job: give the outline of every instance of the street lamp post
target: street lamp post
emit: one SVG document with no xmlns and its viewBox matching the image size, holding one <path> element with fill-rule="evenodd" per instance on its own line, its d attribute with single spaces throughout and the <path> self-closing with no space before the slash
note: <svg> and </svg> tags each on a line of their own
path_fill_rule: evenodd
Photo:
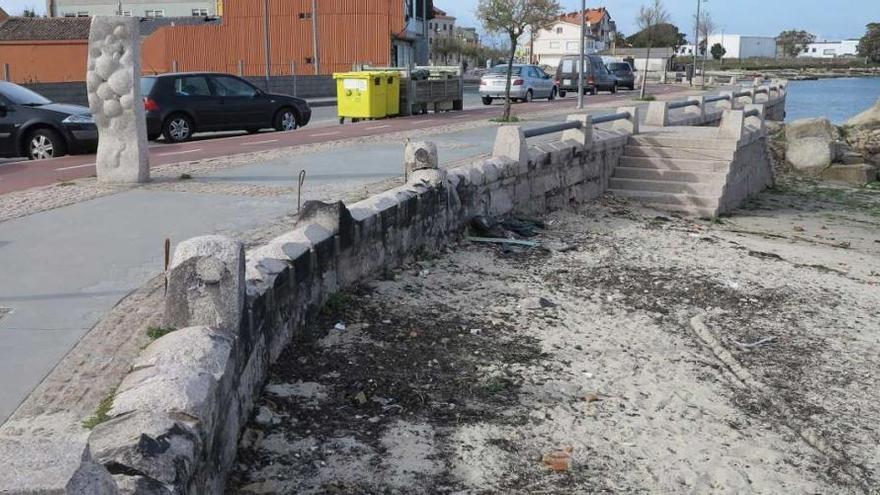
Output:
<svg viewBox="0 0 880 495">
<path fill-rule="evenodd" d="M 697 61 L 697 57 L 699 50 L 699 33 L 700 29 L 701 21 L 700 15 L 701 3 L 709 0 L 697 0 L 696 21 L 695 26 L 695 30 L 693 58 L 693 67 L 691 81 L 691 86 L 695 85 L 694 84 L 694 80 L 696 76 Z"/>
<path fill-rule="evenodd" d="M 578 98 L 577 109 L 583 109 L 584 103 L 584 84 L 585 62 L 585 47 L 586 25 L 586 18 L 585 14 L 586 6 L 585 0 L 581 0 L 581 10 L 580 14 L 581 18 L 579 49 L 578 89 Z"/>
</svg>

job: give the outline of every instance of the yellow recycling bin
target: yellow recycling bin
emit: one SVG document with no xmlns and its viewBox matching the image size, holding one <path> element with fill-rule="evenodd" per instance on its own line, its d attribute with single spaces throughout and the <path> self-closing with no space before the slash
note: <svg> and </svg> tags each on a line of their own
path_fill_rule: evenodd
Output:
<svg viewBox="0 0 880 495">
<path fill-rule="evenodd" d="M 386 90 L 387 116 L 395 116 L 400 114 L 400 76 L 399 72 L 386 72 L 385 74 Z"/>
<path fill-rule="evenodd" d="M 387 116 L 387 93 L 386 72 L 378 72 L 362 71 L 359 72 L 335 73 L 333 76 L 337 83 L 338 114 L 341 124 L 346 117 L 353 120 L 381 118 Z"/>
</svg>

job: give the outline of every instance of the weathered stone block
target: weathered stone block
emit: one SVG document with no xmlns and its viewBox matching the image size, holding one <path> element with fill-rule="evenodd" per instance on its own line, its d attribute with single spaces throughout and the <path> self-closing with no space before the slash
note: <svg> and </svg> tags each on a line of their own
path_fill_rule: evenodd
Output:
<svg viewBox="0 0 880 495">
<path fill-rule="evenodd" d="M 878 173 L 876 167 L 866 164 L 849 165 L 835 164 L 821 171 L 820 175 L 822 179 L 854 186 L 861 187 L 873 182 L 877 180 Z"/>
<path fill-rule="evenodd" d="M 404 158 L 405 175 L 408 179 L 414 171 L 425 169 L 437 169 L 439 164 L 437 148 L 433 142 L 422 141 L 406 142 Z"/>
<path fill-rule="evenodd" d="M 518 126 L 505 125 L 498 128 L 496 138 L 493 149 L 492 157 L 507 159 L 515 161 L 528 161 L 528 151 L 525 137 L 522 128 Z"/>
<path fill-rule="evenodd" d="M 96 16 L 92 18 L 89 38 L 88 69 L 86 74 L 89 107 L 98 129 L 99 139 L 96 161 L 98 181 L 110 183 L 141 183 L 149 180 L 149 162 L 145 113 L 140 92 L 141 60 L 139 17 L 118 17 Z"/>
<path fill-rule="evenodd" d="M 828 119 L 816 118 L 814 119 L 802 119 L 789 123 L 786 127 L 786 161 L 797 171 L 802 173 L 815 174 L 830 166 L 835 159 L 836 151 L 835 141 L 839 135 Z"/>
<path fill-rule="evenodd" d="M 244 304 L 245 286 L 245 259 L 242 244 L 232 239 L 221 236 L 203 236 L 181 242 L 177 247 L 167 275 L 168 289 L 165 301 L 166 324 L 178 328 L 201 325 L 209 326 L 232 332 L 237 329 L 241 321 Z"/>
</svg>

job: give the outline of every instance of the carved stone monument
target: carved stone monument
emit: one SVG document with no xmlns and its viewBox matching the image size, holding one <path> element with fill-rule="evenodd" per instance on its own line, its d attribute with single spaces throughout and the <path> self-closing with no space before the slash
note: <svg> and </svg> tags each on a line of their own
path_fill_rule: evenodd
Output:
<svg viewBox="0 0 880 495">
<path fill-rule="evenodd" d="M 90 27 L 87 81 L 89 107 L 98 128 L 99 140 L 96 162 L 98 181 L 108 183 L 141 183 L 149 180 L 149 164 L 144 106 L 140 92 L 141 58 L 139 19 L 135 17 L 97 16 L 92 19 Z"/>
</svg>

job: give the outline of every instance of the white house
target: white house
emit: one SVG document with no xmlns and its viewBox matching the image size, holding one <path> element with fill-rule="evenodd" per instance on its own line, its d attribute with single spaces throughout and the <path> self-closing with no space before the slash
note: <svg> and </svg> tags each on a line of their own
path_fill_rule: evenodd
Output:
<svg viewBox="0 0 880 495">
<path fill-rule="evenodd" d="M 840 41 L 823 41 L 811 43 L 806 46 L 805 50 L 797 56 L 801 58 L 831 58 L 851 56 L 858 56 L 858 50 L 859 40 L 844 40 Z"/>
<path fill-rule="evenodd" d="M 553 67 L 557 66 L 561 57 L 565 55 L 578 55 L 580 46 L 581 12 L 572 12 L 559 17 L 555 24 L 548 29 L 539 31 L 533 34 L 531 51 L 533 62 L 542 65 Z M 616 31 L 616 26 L 609 13 L 604 7 L 594 9 L 587 9 L 583 14 L 586 18 L 587 31 L 585 39 L 585 52 L 589 54 L 604 50 L 610 47 Z"/>
<path fill-rule="evenodd" d="M 121 12 L 124 16 L 147 17 L 166 17 L 207 16 L 222 15 L 222 1 L 218 0 L 124 0 L 120 1 L 112 0 L 46 0 L 47 8 L 47 16 L 52 17 L 89 17 L 99 15 L 116 15 Z"/>
<path fill-rule="evenodd" d="M 749 36 L 723 33 L 721 34 L 713 34 L 708 37 L 708 51 L 716 44 L 720 44 L 725 48 L 726 52 L 724 58 L 740 59 L 757 58 L 776 58 L 776 37 Z M 694 50 L 694 45 L 682 45 L 678 51 L 677 56 L 693 56 Z"/>
</svg>

